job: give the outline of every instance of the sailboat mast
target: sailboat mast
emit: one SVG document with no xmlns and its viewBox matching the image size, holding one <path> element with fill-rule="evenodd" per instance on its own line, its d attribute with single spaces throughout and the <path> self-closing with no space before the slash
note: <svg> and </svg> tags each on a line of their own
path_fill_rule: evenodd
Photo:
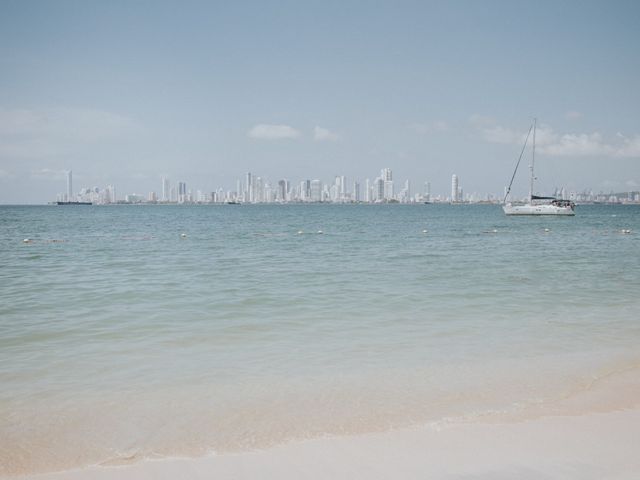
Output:
<svg viewBox="0 0 640 480">
<path fill-rule="evenodd" d="M 535 154 L 536 132 L 536 125 L 538 119 L 534 118 L 533 133 L 532 159 L 530 168 L 531 174 L 530 184 L 529 201 L 530 205 L 533 201 L 534 189 L 534 170 Z"/>
</svg>

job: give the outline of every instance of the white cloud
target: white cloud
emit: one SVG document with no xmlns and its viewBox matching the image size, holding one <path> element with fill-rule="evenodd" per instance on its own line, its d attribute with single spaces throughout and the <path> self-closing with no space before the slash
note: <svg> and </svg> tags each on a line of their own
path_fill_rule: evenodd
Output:
<svg viewBox="0 0 640 480">
<path fill-rule="evenodd" d="M 14 176 L 11 172 L 1 169 L 0 170 L 0 179 L 4 179 L 13 178 Z"/>
<path fill-rule="evenodd" d="M 327 129 L 317 126 L 314 129 L 314 141 L 335 141 L 339 140 L 339 136 L 335 133 Z"/>
<path fill-rule="evenodd" d="M 472 114 L 469 118 L 470 123 L 474 126 L 478 128 L 483 128 L 489 127 L 495 125 L 496 121 L 493 117 L 486 116 L 477 114 Z"/>
<path fill-rule="evenodd" d="M 607 156 L 611 156 L 615 155 L 615 147 L 604 143 L 602 136 L 597 132 L 586 134 L 563 134 L 556 142 L 548 144 L 541 148 L 541 152 L 551 155 L 558 156 L 591 156 L 596 155 Z"/>
<path fill-rule="evenodd" d="M 519 132 L 499 126 L 494 126 L 490 127 L 484 128 L 482 130 L 485 140 L 491 143 L 510 144 L 523 142 L 526 135 Z"/>
<path fill-rule="evenodd" d="M 248 135 L 250 138 L 267 140 L 294 139 L 300 137 L 300 132 L 290 126 L 286 125 L 262 124 L 258 124 L 249 130 Z"/>
<path fill-rule="evenodd" d="M 632 138 L 628 138 L 621 135 L 622 145 L 618 152 L 618 156 L 625 157 L 640 157 L 640 135 L 636 135 Z"/>
<path fill-rule="evenodd" d="M 427 123 L 415 123 L 409 126 L 409 128 L 420 134 L 424 135 L 432 133 L 448 131 L 449 125 L 443 121 L 439 120 Z"/>
<path fill-rule="evenodd" d="M 614 139 L 606 140 L 600 132 L 584 133 L 570 133 L 560 134 L 554 131 L 550 126 L 542 124 L 536 129 L 536 149 L 541 153 L 553 156 L 572 156 L 576 157 L 587 156 L 618 157 L 640 157 L 640 135 L 636 135 L 630 138 L 618 133 Z M 519 131 L 488 123 L 484 121 L 479 122 L 471 120 L 487 142 L 493 143 L 522 145 L 527 135 L 527 131 Z"/>
</svg>

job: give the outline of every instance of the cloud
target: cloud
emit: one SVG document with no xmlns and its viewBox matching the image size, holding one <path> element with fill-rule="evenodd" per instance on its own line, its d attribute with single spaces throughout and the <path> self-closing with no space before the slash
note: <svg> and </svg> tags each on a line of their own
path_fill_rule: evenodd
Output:
<svg viewBox="0 0 640 480">
<path fill-rule="evenodd" d="M 339 140 L 339 136 L 335 133 L 330 131 L 327 129 L 317 126 L 314 129 L 314 141 L 335 141 Z"/>
<path fill-rule="evenodd" d="M 249 130 L 248 135 L 250 138 L 266 140 L 294 139 L 300 137 L 300 132 L 290 126 L 286 125 L 262 124 L 258 124 Z"/>
<path fill-rule="evenodd" d="M 493 117 L 485 116 L 477 114 L 474 114 L 469 117 L 469 122 L 474 126 L 478 128 L 489 127 L 495 125 L 497 121 Z"/>
<path fill-rule="evenodd" d="M 13 178 L 15 175 L 8 171 L 1 169 L 0 170 L 0 179 L 6 179 Z"/>
<path fill-rule="evenodd" d="M 618 133 L 614 139 L 607 140 L 600 132 L 584 133 L 572 133 L 560 134 L 554 131 L 550 126 L 543 124 L 536 129 L 536 146 L 538 152 L 553 156 L 570 156 L 574 157 L 597 156 L 613 158 L 618 157 L 624 157 L 631 158 L 640 157 L 640 135 L 636 135 L 630 138 Z M 525 140 L 527 131 L 520 131 L 491 124 L 485 121 L 481 122 L 471 121 L 487 142 L 492 143 L 522 145 Z"/>
<path fill-rule="evenodd" d="M 409 128 L 420 134 L 424 135 L 439 132 L 443 132 L 449 130 L 449 125 L 443 121 L 439 120 L 431 122 L 427 123 L 415 123 L 410 125 Z"/>
<path fill-rule="evenodd" d="M 117 138 L 139 133 L 144 129 L 131 118 L 118 114 L 101 110 L 63 107 L 44 109 L 8 109 L 0 108 L 0 158 L 42 158 L 60 154 L 65 154 L 78 149 L 81 146 L 98 142 L 103 140 Z"/>
</svg>

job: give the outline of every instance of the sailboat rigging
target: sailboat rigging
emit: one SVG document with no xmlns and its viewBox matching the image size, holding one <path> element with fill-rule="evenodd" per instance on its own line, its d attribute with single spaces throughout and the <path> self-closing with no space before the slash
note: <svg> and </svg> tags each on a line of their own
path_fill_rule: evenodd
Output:
<svg viewBox="0 0 640 480">
<path fill-rule="evenodd" d="M 552 197 L 536 196 L 534 193 L 534 182 L 535 178 L 534 174 L 535 154 L 536 132 L 537 120 L 535 119 L 529 130 L 526 137 L 503 201 L 503 210 L 506 215 L 560 215 L 571 216 L 575 215 L 575 205 L 572 201 L 559 199 Z M 532 132 L 533 132 L 532 157 L 530 167 L 530 185 L 528 202 L 523 204 L 513 204 L 507 201 L 515 176 L 524 154 L 527 144 Z"/>
</svg>

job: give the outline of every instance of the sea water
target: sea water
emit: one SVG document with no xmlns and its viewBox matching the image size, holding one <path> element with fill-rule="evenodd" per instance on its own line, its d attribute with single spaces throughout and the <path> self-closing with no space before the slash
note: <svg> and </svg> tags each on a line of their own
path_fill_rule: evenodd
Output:
<svg viewBox="0 0 640 480">
<path fill-rule="evenodd" d="M 124 463 L 149 458 L 244 451 L 302 439 L 478 419 L 493 415 L 514 416 L 547 411 L 560 401 L 590 389 L 598 380 L 640 366 L 640 206 L 579 206 L 575 218 L 506 217 L 496 205 L 311 205 L 93 206 L 0 206 L 0 474 L 15 474 Z"/>
</svg>

